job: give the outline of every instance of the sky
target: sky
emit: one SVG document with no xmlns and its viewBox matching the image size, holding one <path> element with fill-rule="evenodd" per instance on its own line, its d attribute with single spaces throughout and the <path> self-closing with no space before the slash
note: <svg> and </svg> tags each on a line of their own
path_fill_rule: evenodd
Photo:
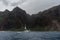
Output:
<svg viewBox="0 0 60 40">
<path fill-rule="evenodd" d="M 6 9 L 11 10 L 9 11 L 13 10 L 14 7 L 18 6 L 24 10 L 29 14 L 32 15 L 30 14 L 35 14 L 39 12 L 39 11 L 43 11 L 50 8 L 54 6 L 56 6 L 60 4 L 60 0 L 0 0 L 0 11 L 4 11 Z"/>
</svg>

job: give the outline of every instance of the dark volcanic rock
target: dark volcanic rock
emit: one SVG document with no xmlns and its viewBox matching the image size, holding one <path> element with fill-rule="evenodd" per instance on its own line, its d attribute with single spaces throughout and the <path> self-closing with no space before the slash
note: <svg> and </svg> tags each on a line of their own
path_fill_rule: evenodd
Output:
<svg viewBox="0 0 60 40">
<path fill-rule="evenodd" d="M 1 22 L 1 27 L 2 29 L 1 30 L 5 29 L 3 30 L 8 30 L 12 28 L 17 28 L 15 29 L 23 28 L 24 25 L 25 27 L 26 21 L 26 12 L 18 7 L 14 8 L 11 12 L 7 10 L 6 9 L 3 13 L 2 11 L 4 18 L 2 19 L 4 19 L 2 23 Z"/>
<path fill-rule="evenodd" d="M 58 6 L 56 6 L 44 11 L 41 13 L 40 12 L 37 14 L 41 14 L 39 15 L 40 17 L 41 18 L 36 20 L 39 21 L 37 23 L 41 25 L 39 26 L 43 26 L 44 29 L 48 31 L 50 30 L 54 31 L 54 30 L 58 31 L 56 30 L 60 30 L 60 5 Z M 36 22 L 36 21 L 35 20 L 35 22 Z"/>
<path fill-rule="evenodd" d="M 25 10 L 20 9 L 22 8 L 16 7 L 11 11 L 5 10 L 4 12 L 0 12 L 0 29 L 3 30 L 24 30 L 25 24 L 27 28 L 28 29 L 34 31 L 60 31 L 60 5 L 58 6 L 56 6 L 42 12 L 37 13 L 39 14 L 34 14 L 32 15 L 26 14 Z"/>
</svg>

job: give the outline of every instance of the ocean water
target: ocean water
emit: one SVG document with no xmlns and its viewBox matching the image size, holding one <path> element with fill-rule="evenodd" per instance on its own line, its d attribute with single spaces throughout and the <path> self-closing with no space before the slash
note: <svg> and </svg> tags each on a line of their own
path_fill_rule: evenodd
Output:
<svg viewBox="0 0 60 40">
<path fill-rule="evenodd" d="M 60 32 L 13 32 L 9 31 L 11 32 L 7 31 L 0 31 L 0 40 L 60 40 Z"/>
</svg>

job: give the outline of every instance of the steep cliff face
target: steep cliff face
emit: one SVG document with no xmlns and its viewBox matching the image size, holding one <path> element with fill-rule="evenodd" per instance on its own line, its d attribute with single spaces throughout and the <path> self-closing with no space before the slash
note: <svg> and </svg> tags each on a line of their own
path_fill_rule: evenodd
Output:
<svg viewBox="0 0 60 40">
<path fill-rule="evenodd" d="M 10 11 L 6 9 L 4 12 L 1 12 L 0 10 L 0 30 L 4 29 L 2 28 L 4 27 L 2 25 L 6 24 L 7 20 L 8 14 Z"/>
<path fill-rule="evenodd" d="M 34 31 L 60 31 L 60 5 L 58 6 L 56 6 L 42 12 L 40 12 L 36 14 L 30 15 L 25 12 L 25 10 L 20 9 L 22 8 L 16 7 L 11 11 L 7 10 L 3 11 L 5 12 L 0 12 L 0 30 L 24 30 L 26 24 L 26 28 L 29 30 Z"/>
<path fill-rule="evenodd" d="M 11 11 L 5 10 L 5 11 L 0 13 L 3 18 L 2 20 L 3 20 L 0 25 L 2 31 L 3 30 L 8 30 L 13 29 L 17 29 L 21 28 L 22 31 L 24 27 L 24 26 L 26 23 L 26 12 L 18 7 L 15 8 Z"/>
<path fill-rule="evenodd" d="M 53 30 L 58 31 L 56 30 L 60 31 L 60 5 L 58 6 L 56 6 L 44 11 L 41 13 L 40 12 L 37 14 L 41 14 L 39 15 L 40 17 L 40 23 L 39 21 L 40 25 L 41 26 L 45 26 L 42 28 L 47 28 L 43 30 L 51 31 L 55 31 Z M 38 18 L 38 20 L 39 20 L 39 19 Z"/>
</svg>

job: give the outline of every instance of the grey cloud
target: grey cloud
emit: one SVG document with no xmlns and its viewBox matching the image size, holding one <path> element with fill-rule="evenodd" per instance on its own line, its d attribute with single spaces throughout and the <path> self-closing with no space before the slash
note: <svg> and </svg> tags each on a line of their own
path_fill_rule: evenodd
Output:
<svg viewBox="0 0 60 40">
<path fill-rule="evenodd" d="M 16 6 L 21 4 L 24 3 L 19 1 L 15 3 L 11 3 L 11 6 Z"/>
<path fill-rule="evenodd" d="M 16 1 L 18 2 L 9 3 L 12 1 L 14 1 L 12 0 L 11 1 L 7 0 L 0 0 L 2 2 L 3 2 L 4 5 L 8 6 L 10 4 L 10 6 L 14 6 L 19 5 L 25 1 L 27 0 L 18 0 L 20 1 L 15 0 Z"/>
<path fill-rule="evenodd" d="M 8 5 L 8 1 L 6 0 L 0 0 L 4 3 L 2 4 Z"/>
<path fill-rule="evenodd" d="M 26 12 L 30 14 L 34 14 L 40 11 L 42 11 L 52 7 L 60 4 L 60 0 L 29 0 L 27 1 L 21 5 L 21 9 L 22 7 L 25 11 L 26 9 Z"/>
<path fill-rule="evenodd" d="M 11 7 L 15 7 L 15 6 L 18 6 L 19 4 L 20 8 L 22 8 L 22 9 L 26 10 L 27 13 L 29 13 L 29 14 L 34 14 L 37 13 L 37 12 L 45 10 L 46 9 L 50 8 L 51 7 L 55 6 L 55 5 L 59 5 L 60 4 L 60 0 L 19 0 L 18 2 L 17 0 L 0 0 L 1 2 L 3 2 L 3 4 L 7 6 L 7 8 L 11 10 Z M 12 3 L 11 1 L 13 1 Z M 6 9 L 6 7 L 4 7 Z M 15 1 L 15 2 L 14 1 Z M 2 5 L 1 5 L 2 6 Z M 9 7 L 8 7 L 9 6 Z M 1 8 L 0 9 L 1 9 Z"/>
<path fill-rule="evenodd" d="M 18 2 L 12 3 L 11 2 L 11 6 L 16 6 L 21 4 L 25 2 L 27 0 L 19 0 Z"/>
</svg>

